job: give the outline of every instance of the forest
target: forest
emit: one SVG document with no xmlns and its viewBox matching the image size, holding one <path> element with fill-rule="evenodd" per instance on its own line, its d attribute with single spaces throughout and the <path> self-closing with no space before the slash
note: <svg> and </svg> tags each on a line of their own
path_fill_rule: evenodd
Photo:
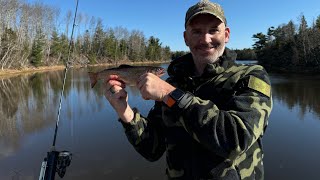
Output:
<svg viewBox="0 0 320 180">
<path fill-rule="evenodd" d="M 0 69 L 19 69 L 27 67 L 31 67 L 61 65 L 66 63 L 74 14 L 70 11 L 61 16 L 60 9 L 54 8 L 39 2 L 33 3 L 17 0 L 0 0 Z M 147 37 L 139 30 L 129 30 L 123 27 L 109 27 L 104 24 L 101 18 L 91 17 L 85 14 L 78 12 L 75 22 L 74 37 L 73 37 L 71 54 L 72 64 L 83 65 L 103 63 L 115 63 L 119 61 L 168 61 L 171 57 L 171 49 L 167 46 L 163 47 L 159 38 L 153 36 Z"/>
<path fill-rule="evenodd" d="M 62 65 L 66 63 L 70 44 L 71 44 L 71 64 L 84 66 L 88 65 L 108 63 L 129 62 L 155 61 L 160 62 L 169 61 L 187 53 L 186 51 L 178 51 L 172 52 L 168 46 L 163 47 L 159 38 L 152 36 L 147 38 L 141 30 L 129 30 L 124 27 L 109 27 L 103 23 L 102 19 L 78 12 L 75 24 L 74 36 L 71 43 L 70 37 L 74 14 L 70 10 L 65 14 L 61 14 L 58 8 L 49 6 L 39 2 L 34 3 L 30 3 L 20 0 L 0 0 L 0 70 L 9 69 L 19 69 L 31 67 Z M 238 55 L 238 60 L 246 60 L 255 59 L 268 70 L 291 72 L 318 72 L 320 68 L 320 14 L 309 26 L 304 15 L 302 13 L 298 18 L 298 24 L 295 24 L 292 20 L 277 27 L 273 26 L 267 29 L 266 35 L 260 32 L 253 35 L 254 43 L 252 48 L 239 49 L 235 49 Z"/>
<path fill-rule="evenodd" d="M 287 23 L 282 24 L 277 27 L 269 27 L 266 35 L 261 32 L 254 34 L 253 37 L 255 42 L 253 46 L 258 60 L 260 64 L 270 71 L 286 72 L 290 72 L 313 73 L 319 72 L 320 68 L 320 15 L 314 20 L 310 26 L 309 26 L 305 17 L 302 13 L 298 18 L 298 24 L 296 24 L 291 20 Z"/>
</svg>

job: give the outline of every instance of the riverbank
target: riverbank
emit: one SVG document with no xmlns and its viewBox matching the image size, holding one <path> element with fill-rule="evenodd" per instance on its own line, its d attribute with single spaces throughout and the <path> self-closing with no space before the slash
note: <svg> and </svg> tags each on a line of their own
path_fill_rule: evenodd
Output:
<svg viewBox="0 0 320 180">
<path fill-rule="evenodd" d="M 55 66 L 51 66 L 33 67 L 27 67 L 20 69 L 8 69 L 0 70 L 0 78 L 6 78 L 20 75 L 25 74 L 29 74 L 39 72 L 44 72 L 58 70 L 64 69 L 65 66 L 61 65 L 57 65 Z"/>
<path fill-rule="evenodd" d="M 46 72 L 51 71 L 62 70 L 66 67 L 63 65 L 57 65 L 53 66 L 49 66 L 33 67 L 27 67 L 19 69 L 8 69 L 0 70 L 0 78 L 5 78 L 14 77 L 14 76 L 30 74 L 40 72 Z M 105 66 L 105 67 L 112 66 L 116 66 L 122 64 L 136 65 L 153 64 L 157 64 L 168 63 L 171 61 L 153 61 L 147 62 L 143 61 L 139 62 L 128 62 L 122 61 L 116 64 L 114 63 L 105 63 L 101 64 L 87 65 L 88 67 Z M 85 67 L 80 65 L 74 65 L 76 66 L 72 66 L 72 68 L 80 68 Z"/>
</svg>

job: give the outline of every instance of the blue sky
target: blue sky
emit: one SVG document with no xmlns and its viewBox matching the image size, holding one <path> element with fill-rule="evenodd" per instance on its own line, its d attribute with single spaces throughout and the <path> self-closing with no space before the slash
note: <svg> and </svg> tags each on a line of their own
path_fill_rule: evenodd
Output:
<svg viewBox="0 0 320 180">
<path fill-rule="evenodd" d="M 129 31 L 135 29 L 144 32 L 146 37 L 154 36 L 160 39 L 163 46 L 169 46 L 173 51 L 180 50 L 188 50 L 184 43 L 183 37 L 185 13 L 190 6 L 199 1 L 197 0 L 107 0 L 79 0 L 79 7 L 78 11 L 83 13 L 103 20 L 103 24 L 109 27 L 121 26 L 128 29 Z M 292 0 L 217 0 L 213 1 L 221 4 L 224 9 L 228 24 L 231 29 L 231 37 L 230 41 L 226 46 L 234 49 L 251 48 L 253 43 L 252 35 L 261 32 L 266 33 L 268 28 L 272 26 L 276 27 L 291 20 L 298 24 L 298 18 L 303 12 L 310 26 L 320 13 L 320 0 L 314 0 L 294 1 Z M 38 1 L 60 8 L 62 16 L 68 10 L 74 11 L 76 0 L 28 0 L 29 2 Z"/>
</svg>

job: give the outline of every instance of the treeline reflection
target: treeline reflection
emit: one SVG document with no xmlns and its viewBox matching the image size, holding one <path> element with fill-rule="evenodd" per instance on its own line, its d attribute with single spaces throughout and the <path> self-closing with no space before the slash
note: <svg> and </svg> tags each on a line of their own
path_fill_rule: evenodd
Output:
<svg viewBox="0 0 320 180">
<path fill-rule="evenodd" d="M 64 71 L 53 71 L 51 72 L 41 73 L 37 73 L 30 75 L 21 75 L 16 77 L 0 79 L 0 157 L 7 156 L 17 149 L 22 143 L 20 142 L 25 135 L 34 133 L 49 127 L 54 127 L 54 124 L 57 119 L 57 114 L 59 105 L 59 101 L 62 87 Z M 95 112 L 101 110 L 106 100 L 100 97 L 103 96 L 102 88 L 91 89 L 87 77 L 87 72 L 85 69 L 75 70 L 71 69 L 68 73 L 66 81 L 64 95 L 62 101 L 62 106 L 61 115 L 60 119 L 66 119 L 71 120 L 75 114 L 81 115 L 89 111 Z"/>
<path fill-rule="evenodd" d="M 320 90 L 320 76 L 316 75 L 312 76 L 313 75 L 273 75 L 272 78 L 272 86 L 273 96 L 274 100 L 277 100 L 283 103 L 290 109 L 297 107 L 299 111 L 301 118 L 307 113 L 311 112 L 320 117 L 320 98 L 319 94 Z"/>
</svg>

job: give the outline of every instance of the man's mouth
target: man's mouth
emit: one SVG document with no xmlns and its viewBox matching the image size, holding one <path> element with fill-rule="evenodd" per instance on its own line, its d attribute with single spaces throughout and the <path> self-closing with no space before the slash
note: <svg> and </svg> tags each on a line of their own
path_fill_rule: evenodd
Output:
<svg viewBox="0 0 320 180">
<path fill-rule="evenodd" d="M 204 51 L 208 51 L 214 48 L 215 49 L 216 49 L 220 46 L 217 44 L 213 45 L 200 45 L 196 48 L 199 50 Z"/>
<path fill-rule="evenodd" d="M 210 51 L 215 47 L 211 46 L 207 46 L 205 47 L 201 47 L 197 48 L 198 50 L 203 51 Z"/>
</svg>

